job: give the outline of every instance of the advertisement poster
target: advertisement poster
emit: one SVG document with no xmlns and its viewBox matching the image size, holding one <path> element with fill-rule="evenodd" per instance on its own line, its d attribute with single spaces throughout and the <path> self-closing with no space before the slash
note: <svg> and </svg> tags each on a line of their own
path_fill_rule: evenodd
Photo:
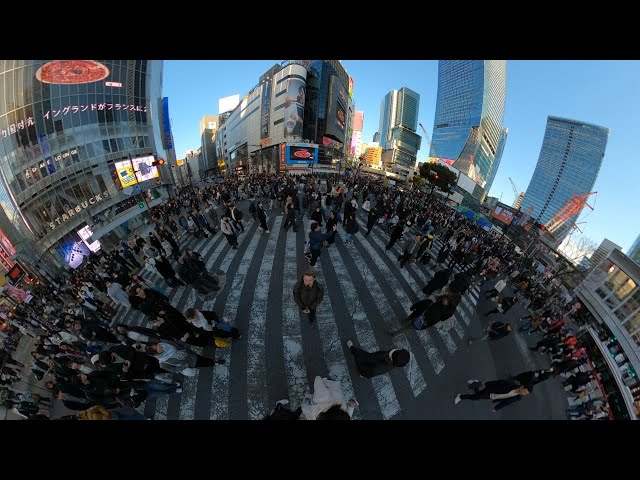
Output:
<svg viewBox="0 0 640 480">
<path fill-rule="evenodd" d="M 133 167 L 131 163 L 132 162 L 126 161 L 115 162 L 114 164 L 118 178 L 123 189 L 124 188 L 137 184 L 137 181 L 133 171 Z"/>
<path fill-rule="evenodd" d="M 261 110 L 261 115 L 260 138 L 264 139 L 269 137 L 270 125 L 269 127 L 270 119 L 271 100 L 272 86 L 272 80 L 268 80 L 264 82 L 262 87 Z"/>
<path fill-rule="evenodd" d="M 284 119 L 285 137 L 297 136 L 301 137 L 303 132 L 304 104 L 305 104 L 305 88 L 306 84 L 304 80 L 297 78 L 291 78 L 288 82 L 287 91 L 284 102 L 285 106 Z"/>
<path fill-rule="evenodd" d="M 286 163 L 290 165 L 307 165 L 312 162 L 317 165 L 318 161 L 318 146 L 310 144 L 291 144 L 286 147 Z"/>
<path fill-rule="evenodd" d="M 494 210 L 492 211 L 491 216 L 501 222 L 507 225 L 512 223 L 514 216 L 513 212 L 507 209 L 500 206 L 496 206 Z"/>
<path fill-rule="evenodd" d="M 150 155 L 145 157 L 133 158 L 132 160 L 138 181 L 141 182 L 155 178 L 159 177 L 159 173 L 157 167 L 152 165 L 155 160 L 154 156 Z"/>
<path fill-rule="evenodd" d="M 345 89 L 340 80 L 336 75 L 331 75 L 329 83 L 329 110 L 327 115 L 326 134 L 344 144 L 345 137 L 346 117 L 346 94 Z"/>
</svg>

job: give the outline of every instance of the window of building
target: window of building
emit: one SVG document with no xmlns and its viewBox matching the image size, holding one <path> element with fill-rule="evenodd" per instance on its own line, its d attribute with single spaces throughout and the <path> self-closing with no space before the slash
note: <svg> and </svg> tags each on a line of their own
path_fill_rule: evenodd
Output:
<svg viewBox="0 0 640 480">
<path fill-rule="evenodd" d="M 633 333 L 640 329 L 640 312 L 638 312 L 626 323 L 624 325 L 625 329 L 630 333 Z M 635 334 L 634 337 L 636 336 Z"/>
</svg>

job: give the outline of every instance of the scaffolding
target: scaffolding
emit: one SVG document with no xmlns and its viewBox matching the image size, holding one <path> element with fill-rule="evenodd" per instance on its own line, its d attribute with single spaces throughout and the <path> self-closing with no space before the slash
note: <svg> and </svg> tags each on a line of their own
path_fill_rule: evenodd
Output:
<svg viewBox="0 0 640 480">
<path fill-rule="evenodd" d="M 573 194 L 570 200 L 565 204 L 563 208 L 556 213 L 545 225 L 546 231 L 552 234 L 565 224 L 570 219 L 581 212 L 585 205 L 593 210 L 593 207 L 587 203 L 587 198 L 597 193 L 598 192 L 590 192 L 585 194 L 579 195 Z"/>
</svg>

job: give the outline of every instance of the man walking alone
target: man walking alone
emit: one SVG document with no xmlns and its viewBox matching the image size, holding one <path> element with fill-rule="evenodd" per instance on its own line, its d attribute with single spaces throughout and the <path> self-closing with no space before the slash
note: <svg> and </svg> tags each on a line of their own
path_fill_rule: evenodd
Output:
<svg viewBox="0 0 640 480">
<path fill-rule="evenodd" d="M 312 326 L 316 316 L 316 309 L 322 301 L 324 297 L 324 288 L 316 280 L 316 272 L 312 269 L 308 269 L 300 280 L 294 285 L 293 290 L 294 299 L 296 303 L 308 316 L 310 322 Z"/>
</svg>

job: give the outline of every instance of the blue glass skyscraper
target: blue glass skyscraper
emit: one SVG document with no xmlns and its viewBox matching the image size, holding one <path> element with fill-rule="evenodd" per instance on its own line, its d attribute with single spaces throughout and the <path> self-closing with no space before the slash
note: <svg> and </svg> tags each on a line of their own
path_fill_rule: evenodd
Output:
<svg viewBox="0 0 640 480">
<path fill-rule="evenodd" d="M 498 170 L 502 157 L 508 134 L 508 128 L 503 129 L 499 140 L 498 145 L 493 164 L 490 171 L 489 178 L 485 187 L 485 191 L 488 193 L 490 190 Z"/>
<path fill-rule="evenodd" d="M 591 192 L 604 158 L 609 132 L 607 128 L 579 121 L 549 116 L 542 146 L 536 167 L 524 197 L 521 209 L 526 212 L 532 206 L 531 217 L 541 224 L 545 224 L 568 203 L 574 194 L 579 195 Z M 558 245 L 570 231 L 571 224 L 578 217 L 579 212 L 553 233 Z"/>
<path fill-rule="evenodd" d="M 481 200 L 486 196 L 487 187 L 497 171 L 493 166 L 498 156 L 506 96 L 506 60 L 466 60 L 462 61 L 442 60 L 439 64 L 438 93 L 430 156 L 449 160 L 453 166 L 476 181 L 477 187 L 472 195 Z"/>
</svg>

